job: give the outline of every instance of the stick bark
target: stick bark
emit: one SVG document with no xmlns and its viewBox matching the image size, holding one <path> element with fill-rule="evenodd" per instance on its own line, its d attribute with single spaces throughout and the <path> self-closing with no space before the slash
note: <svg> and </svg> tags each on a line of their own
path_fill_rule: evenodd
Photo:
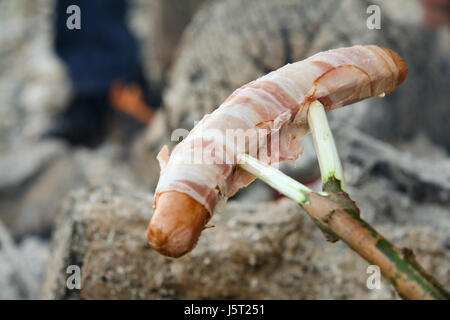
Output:
<svg viewBox="0 0 450 320">
<path fill-rule="evenodd" d="M 381 235 L 371 226 L 367 222 L 360 218 L 359 209 L 346 193 L 336 188 L 337 184 L 330 183 L 325 185 L 324 189 L 330 196 L 325 196 L 315 193 L 311 193 L 308 200 L 302 206 L 307 213 L 320 227 L 325 234 L 342 240 L 347 244 L 363 258 L 371 264 L 377 265 L 380 269 L 382 274 L 388 279 L 402 298 L 407 299 L 450 299 L 449 293 L 445 291 L 443 287 L 418 264 L 412 251 L 406 248 L 399 249 Z"/>
</svg>

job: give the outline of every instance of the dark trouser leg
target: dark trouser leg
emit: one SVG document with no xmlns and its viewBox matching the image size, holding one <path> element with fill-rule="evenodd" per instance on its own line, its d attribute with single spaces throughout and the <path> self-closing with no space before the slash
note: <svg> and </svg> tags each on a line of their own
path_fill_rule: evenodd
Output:
<svg viewBox="0 0 450 320">
<path fill-rule="evenodd" d="M 56 126 L 48 135 L 63 138 L 74 144 L 91 144 L 91 140 L 98 140 L 105 130 L 105 119 L 110 109 L 108 103 L 108 92 L 112 84 L 117 81 L 139 83 L 142 87 L 146 96 L 147 85 L 141 71 L 138 44 L 126 26 L 126 0 L 58 0 L 56 7 L 56 25 L 55 50 L 66 66 L 71 80 L 74 94 L 71 102 Z M 67 20 L 72 13 L 67 13 L 67 8 L 73 4 L 79 5 L 81 13 L 81 29 L 69 29 L 66 24 Z"/>
<path fill-rule="evenodd" d="M 101 92 L 107 92 L 112 82 L 116 80 L 131 81 L 140 78 L 140 71 L 138 45 L 126 26 L 126 0 L 121 0 L 58 0 L 57 6 L 55 50 L 67 66 L 75 91 L 81 94 L 97 94 Z M 81 12 L 81 29 L 69 30 L 65 24 L 70 14 L 66 13 L 67 7 L 73 4 L 79 5 Z"/>
</svg>

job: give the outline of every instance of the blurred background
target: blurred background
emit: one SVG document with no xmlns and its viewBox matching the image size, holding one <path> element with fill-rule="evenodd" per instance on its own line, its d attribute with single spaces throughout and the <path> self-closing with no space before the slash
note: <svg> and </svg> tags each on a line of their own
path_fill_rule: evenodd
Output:
<svg viewBox="0 0 450 320">
<path fill-rule="evenodd" d="M 126 298 L 337 298 L 399 298 L 386 281 L 381 290 L 368 290 L 365 285 L 367 264 L 342 244 L 327 244 L 300 210 L 258 181 L 237 194 L 223 212 L 214 216 L 215 228 L 207 232 L 191 255 L 175 261 L 158 255 L 146 244 L 145 227 L 151 214 L 152 195 L 160 174 L 156 156 L 163 144 L 174 145 L 170 134 L 177 128 L 191 129 L 195 122 L 221 104 L 236 88 L 286 64 L 301 60 L 323 50 L 358 44 L 377 44 L 391 48 L 404 58 L 410 70 L 406 82 L 384 99 L 375 98 L 329 113 L 352 198 L 359 204 L 364 217 L 396 244 L 413 248 L 419 260 L 448 290 L 450 286 L 450 89 L 450 0 L 401 0 L 379 1 L 351 0 L 124 0 L 106 1 L 0 0 L 0 299 Z M 303 138 L 304 153 L 296 163 L 283 165 L 282 169 L 295 178 L 317 189 L 320 175 L 310 136 Z M 82 268 L 82 289 L 73 291 L 66 287 L 66 266 L 75 264 Z M 373 3 L 381 8 L 381 29 L 367 28 L 368 8 Z M 77 28 L 77 9 L 69 6 L 78 5 L 80 20 Z"/>
</svg>

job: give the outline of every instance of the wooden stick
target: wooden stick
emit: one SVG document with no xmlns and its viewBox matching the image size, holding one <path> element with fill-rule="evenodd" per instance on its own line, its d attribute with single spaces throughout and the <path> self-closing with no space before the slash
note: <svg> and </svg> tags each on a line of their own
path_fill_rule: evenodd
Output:
<svg viewBox="0 0 450 320">
<path fill-rule="evenodd" d="M 406 248 L 399 249 L 387 240 L 365 221 L 361 219 L 359 209 L 343 189 L 343 172 L 333 137 L 330 130 L 323 106 L 320 102 L 313 102 L 308 117 L 318 155 L 323 184 L 323 192 L 316 192 L 287 176 L 280 171 L 257 160 L 248 155 L 242 155 L 239 162 L 240 167 L 264 181 L 275 189 L 298 203 L 306 212 L 323 232 L 328 240 L 334 242 L 341 239 L 363 258 L 371 264 L 377 265 L 383 274 L 391 283 L 402 298 L 411 299 L 450 299 L 450 294 L 444 290 L 442 286 L 417 263 L 411 250 Z"/>
<path fill-rule="evenodd" d="M 329 190 L 329 196 L 325 197 L 314 193 L 310 195 L 309 201 L 302 206 L 310 217 L 321 226 L 321 229 L 331 233 L 346 243 L 362 257 L 370 263 L 378 266 L 383 274 L 393 285 L 401 297 L 408 299 L 450 299 L 450 295 L 417 263 L 411 250 L 406 248 L 399 249 L 387 240 L 365 221 L 360 218 L 359 209 L 346 193 L 342 191 L 335 191 L 333 186 L 333 190 Z"/>
<path fill-rule="evenodd" d="M 399 249 L 387 240 L 365 221 L 360 218 L 358 207 L 345 192 L 336 190 L 337 183 L 332 177 L 324 189 L 325 193 L 311 192 L 306 191 L 304 186 L 274 168 L 270 168 L 278 173 L 267 175 L 261 174 L 262 168 L 266 165 L 245 154 L 241 159 L 241 167 L 264 181 L 269 182 L 272 187 L 300 204 L 307 213 L 327 236 L 328 240 L 341 239 L 362 257 L 370 263 L 378 266 L 385 277 L 390 281 L 401 297 L 408 299 L 450 299 L 450 295 L 417 263 L 411 249 Z M 280 187 L 280 181 L 289 181 L 291 188 Z M 298 190 L 298 195 L 294 195 L 293 190 Z"/>
</svg>

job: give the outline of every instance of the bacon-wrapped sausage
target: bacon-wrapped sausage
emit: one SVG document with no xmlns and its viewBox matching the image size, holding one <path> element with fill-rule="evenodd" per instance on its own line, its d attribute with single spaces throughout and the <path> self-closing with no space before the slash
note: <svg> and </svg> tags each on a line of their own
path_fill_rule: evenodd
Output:
<svg viewBox="0 0 450 320">
<path fill-rule="evenodd" d="M 173 257 L 178 257 L 190 251 L 196 244 L 200 234 L 211 217 L 218 204 L 233 195 L 237 190 L 253 181 L 253 177 L 236 166 L 236 162 L 240 154 L 249 153 L 268 163 L 297 159 L 301 151 L 298 140 L 308 132 L 307 115 L 309 103 L 318 99 L 324 106 L 327 111 L 371 97 L 391 93 L 407 76 L 407 66 L 399 55 L 389 49 L 377 46 L 360 46 L 324 51 L 302 61 L 287 65 L 239 88 L 232 93 L 218 109 L 204 117 L 194 128 L 185 139 L 176 146 L 169 157 L 168 148 L 164 147 L 158 156 L 161 166 L 161 175 L 156 190 L 154 201 L 155 211 L 148 228 L 148 240 L 153 247 L 163 254 Z"/>
</svg>

